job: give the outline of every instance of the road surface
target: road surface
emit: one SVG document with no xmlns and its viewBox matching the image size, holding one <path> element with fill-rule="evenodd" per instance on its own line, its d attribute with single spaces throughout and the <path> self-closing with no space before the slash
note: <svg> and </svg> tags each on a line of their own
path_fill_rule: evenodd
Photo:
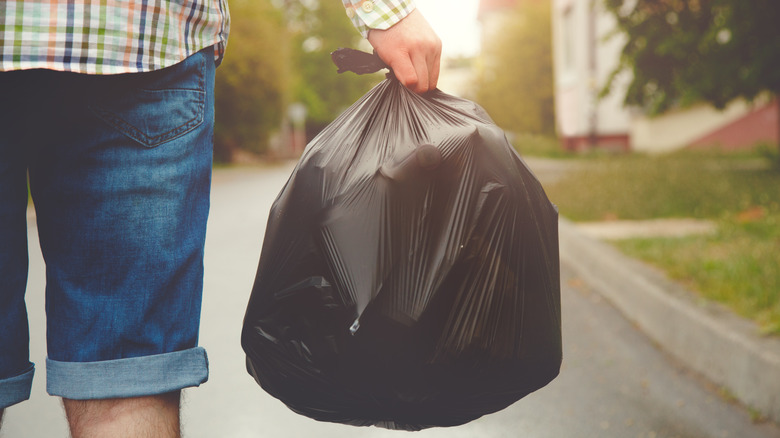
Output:
<svg viewBox="0 0 780 438">
<path fill-rule="evenodd" d="M 550 438 L 672 438 L 780 438 L 780 429 L 770 423 L 753 423 L 750 412 L 730 402 L 727 396 L 685 370 L 644 337 L 613 308 L 564 266 L 562 270 L 562 294 L 564 341 L 564 361 L 560 376 L 549 385 L 506 409 L 463 426 L 418 432 L 414 437 L 487 438 L 521 437 Z M 269 207 L 293 167 L 289 164 L 272 167 L 225 169 L 215 171 L 211 216 L 207 236 L 205 290 L 201 343 L 209 352 L 211 379 L 202 387 L 185 391 L 183 406 L 183 428 L 186 438 L 400 437 L 405 433 L 373 428 L 362 428 L 317 422 L 298 415 L 262 391 L 245 371 L 244 358 L 239 342 L 242 319 L 254 277 Z M 0 438 L 63 437 L 68 436 L 60 401 L 45 394 L 43 287 L 43 263 L 38 247 L 35 224 L 32 218 L 29 224 L 31 264 L 27 298 L 30 314 L 32 359 L 38 367 L 31 400 L 7 410 Z M 539 170 L 540 177 L 544 182 L 545 170 Z"/>
</svg>

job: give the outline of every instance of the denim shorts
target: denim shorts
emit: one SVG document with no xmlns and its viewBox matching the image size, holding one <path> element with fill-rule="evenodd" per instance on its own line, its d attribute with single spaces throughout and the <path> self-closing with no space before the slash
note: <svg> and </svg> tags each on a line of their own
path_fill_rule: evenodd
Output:
<svg viewBox="0 0 780 438">
<path fill-rule="evenodd" d="M 26 218 L 29 182 L 46 269 L 47 359 L 47 392 L 70 399 L 94 399 L 154 395 L 198 385 L 208 380 L 208 364 L 205 350 L 197 346 L 203 282 L 203 257 L 212 163 L 214 65 L 213 49 L 206 49 L 171 67 L 150 73 L 98 76 L 40 70 L 0 72 L 0 266 L 0 409 L 28 399 L 35 367 L 29 360 L 28 324 L 24 299 L 28 268 Z"/>
</svg>

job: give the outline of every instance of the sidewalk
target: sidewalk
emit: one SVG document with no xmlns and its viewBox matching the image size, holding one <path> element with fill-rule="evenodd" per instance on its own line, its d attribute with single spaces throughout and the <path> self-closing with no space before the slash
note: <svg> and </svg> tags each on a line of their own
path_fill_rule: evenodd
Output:
<svg viewBox="0 0 780 438">
<path fill-rule="evenodd" d="M 672 235 L 676 232 L 695 233 L 712 233 L 714 224 L 703 221 L 654 221 L 575 224 L 562 218 L 559 225 L 561 263 L 570 267 L 589 289 L 602 295 L 662 349 L 677 359 L 686 367 L 724 389 L 726 393 L 762 416 L 780 424 L 780 338 L 761 336 L 754 323 L 737 316 L 723 306 L 697 298 L 694 293 L 667 278 L 660 270 L 624 255 L 612 246 L 600 240 L 630 237 L 639 231 L 648 235 Z M 583 164 L 565 160 L 525 157 L 526 162 L 543 184 L 554 182 L 573 168 Z"/>
<path fill-rule="evenodd" d="M 780 339 L 760 336 L 754 324 L 741 318 L 719 305 L 696 299 L 692 293 L 664 276 L 660 271 L 622 254 L 612 246 L 588 236 L 584 230 L 565 219 L 560 219 L 559 227 L 561 263 L 571 267 L 589 288 L 601 294 L 661 348 L 683 363 L 687 368 L 700 374 L 732 395 L 743 404 L 775 422 L 780 424 Z"/>
</svg>

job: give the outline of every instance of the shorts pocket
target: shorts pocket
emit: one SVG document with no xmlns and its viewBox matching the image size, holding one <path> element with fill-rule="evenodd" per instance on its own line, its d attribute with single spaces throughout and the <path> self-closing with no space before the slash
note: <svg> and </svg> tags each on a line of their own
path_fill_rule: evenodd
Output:
<svg viewBox="0 0 780 438">
<path fill-rule="evenodd" d="M 204 121 L 205 92 L 191 89 L 135 89 L 109 99 L 101 99 L 101 102 L 91 105 L 92 113 L 128 137 L 147 147 L 155 147 L 183 135 L 199 126 Z"/>
<path fill-rule="evenodd" d="M 95 98 L 89 106 L 92 113 L 126 136 L 147 147 L 155 147 L 181 136 L 196 128 L 204 121 L 206 100 L 206 87 L 205 83 L 206 65 L 213 57 L 213 50 L 204 49 L 173 66 L 150 72 L 99 77 L 99 85 L 93 90 Z"/>
</svg>

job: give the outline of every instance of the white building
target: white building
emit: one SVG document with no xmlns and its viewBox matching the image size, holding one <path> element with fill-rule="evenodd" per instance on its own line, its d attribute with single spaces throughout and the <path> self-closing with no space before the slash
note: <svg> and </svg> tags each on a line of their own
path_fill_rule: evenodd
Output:
<svg viewBox="0 0 780 438">
<path fill-rule="evenodd" d="M 608 97 L 599 99 L 598 95 L 616 64 L 624 41 L 618 36 L 605 40 L 605 36 L 614 29 L 615 20 L 601 8 L 600 3 L 589 0 L 553 0 L 552 4 L 556 118 L 558 134 L 565 148 L 572 150 L 582 150 L 593 144 L 627 150 L 629 146 L 630 114 L 622 105 L 622 97 L 628 77 L 621 77 L 614 91 Z"/>
<path fill-rule="evenodd" d="M 740 100 L 733 102 L 721 112 L 706 104 L 671 111 L 651 119 L 637 109 L 624 108 L 622 104 L 626 86 L 631 79 L 628 72 L 619 77 L 610 95 L 600 100 L 597 96 L 617 64 L 625 41 L 619 34 L 605 39 L 615 28 L 614 18 L 604 8 L 601 0 L 552 0 L 554 66 L 557 131 L 564 147 L 571 150 L 580 150 L 595 146 L 607 148 L 660 152 L 686 147 L 703 147 L 715 145 L 730 149 L 750 147 L 760 141 L 778 142 L 778 105 L 776 101 L 760 100 L 751 104 Z"/>
</svg>

